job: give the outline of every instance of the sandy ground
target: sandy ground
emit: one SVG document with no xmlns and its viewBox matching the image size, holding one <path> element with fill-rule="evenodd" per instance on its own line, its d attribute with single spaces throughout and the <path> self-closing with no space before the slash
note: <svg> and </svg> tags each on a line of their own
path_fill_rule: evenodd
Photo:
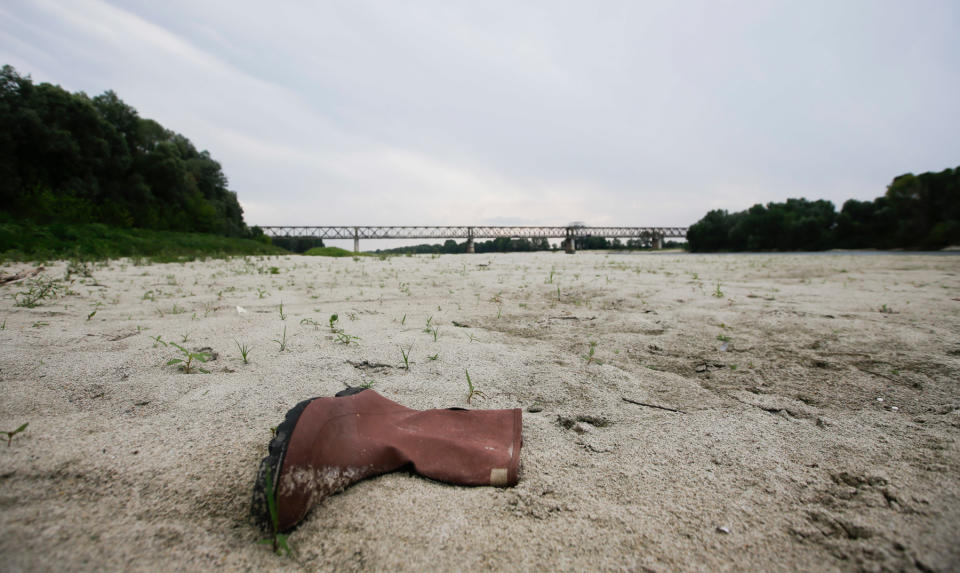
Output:
<svg viewBox="0 0 960 573">
<path fill-rule="evenodd" d="M 145 265 L 123 260 L 91 267 L 91 277 L 73 275 L 68 292 L 35 308 L 15 307 L 14 294 L 27 288 L 23 280 L 0 287 L 0 431 L 30 423 L 8 446 L 0 442 L 0 567 L 3 571 L 118 570 L 767 570 L 959 570 L 960 555 L 960 257 L 912 255 L 756 255 L 610 254 L 584 252 L 346 259 L 291 257 Z M 521 483 L 510 489 L 447 486 L 402 472 L 362 482 L 320 503 L 290 538 L 295 558 L 275 557 L 246 518 L 256 466 L 285 411 L 300 400 L 364 384 L 412 408 L 467 406 L 465 369 L 486 397 L 469 407 L 525 409 Z M 155 339 L 216 351 L 205 373 L 186 374 L 167 364 L 178 352 Z M 360 338 L 338 343 L 326 323 L 335 312 L 344 333 Z M 66 263 L 48 265 L 45 276 L 64 278 Z M 400 348 L 412 347 L 410 370 L 403 370 Z M 244 365 L 235 341 L 253 347 Z"/>
</svg>

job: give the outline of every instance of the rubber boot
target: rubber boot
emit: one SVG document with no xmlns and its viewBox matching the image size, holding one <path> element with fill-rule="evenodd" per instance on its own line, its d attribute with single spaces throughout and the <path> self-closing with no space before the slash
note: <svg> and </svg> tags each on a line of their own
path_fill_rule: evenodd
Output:
<svg viewBox="0 0 960 573">
<path fill-rule="evenodd" d="M 511 486 L 517 483 L 522 434 L 521 410 L 479 410 L 445 409 L 419 411 L 404 407 L 370 390 L 351 388 L 332 398 L 317 398 L 303 402 L 290 410 L 270 444 L 270 455 L 261 462 L 254 494 L 252 513 L 261 523 L 270 524 L 266 501 L 266 471 L 270 471 L 278 518 L 278 531 L 287 531 L 299 523 L 316 503 L 360 480 L 408 467 L 420 475 L 451 484 L 474 486 Z"/>
</svg>

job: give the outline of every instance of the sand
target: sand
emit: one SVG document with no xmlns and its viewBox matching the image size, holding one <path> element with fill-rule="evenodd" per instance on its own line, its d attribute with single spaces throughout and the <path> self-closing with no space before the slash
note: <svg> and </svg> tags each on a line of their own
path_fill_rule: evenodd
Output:
<svg viewBox="0 0 960 573">
<path fill-rule="evenodd" d="M 329 259 L 294 256 L 146 265 L 126 260 L 93 265 L 90 278 L 73 274 L 68 292 L 33 309 L 13 305 L 26 281 L 0 285 L 0 431 L 30 423 L 8 446 L 0 442 L 0 569 L 6 571 L 295 570 L 626 570 L 649 571 L 702 570 L 958 570 L 960 563 L 960 257 L 913 255 L 758 255 L 614 254 L 579 252 Z M 468 407 L 525 409 L 521 481 L 511 489 L 446 486 L 402 471 L 360 483 L 322 502 L 290 537 L 294 558 L 274 556 L 246 517 L 254 476 L 272 432 L 288 408 L 301 400 L 364 384 L 409 408 L 467 407 L 465 369 L 485 396 Z M 155 338 L 217 353 L 202 373 L 186 374 L 166 363 L 179 353 Z M 327 324 L 334 312 L 344 333 L 360 338 L 339 343 Z M 49 264 L 42 276 L 63 278 L 67 264 Z M 402 368 L 400 347 L 412 349 L 409 371 Z M 244 365 L 236 341 L 253 347 Z M 8 274 L 29 268 L 18 264 L 1 269 Z"/>
</svg>

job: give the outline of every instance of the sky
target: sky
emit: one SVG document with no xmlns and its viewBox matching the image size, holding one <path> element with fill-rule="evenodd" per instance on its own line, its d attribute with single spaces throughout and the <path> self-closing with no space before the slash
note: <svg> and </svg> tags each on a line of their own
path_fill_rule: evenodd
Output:
<svg viewBox="0 0 960 573">
<path fill-rule="evenodd" d="M 185 136 L 220 162 L 250 225 L 562 225 L 578 220 L 590 225 L 689 226 L 711 209 L 743 210 L 751 205 L 795 197 L 832 200 L 839 210 L 846 199 L 873 199 L 898 175 L 960 166 L 960 3 L 955 0 L 657 1 L 363 1 L 199 1 L 7 0 L 0 5 L 0 61 L 39 81 L 94 95 L 111 89 L 140 113 Z"/>
</svg>

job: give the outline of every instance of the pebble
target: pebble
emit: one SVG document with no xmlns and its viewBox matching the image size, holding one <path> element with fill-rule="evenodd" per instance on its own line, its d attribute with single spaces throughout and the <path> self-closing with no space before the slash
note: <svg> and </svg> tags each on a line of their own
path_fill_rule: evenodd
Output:
<svg viewBox="0 0 960 573">
<path fill-rule="evenodd" d="M 532 405 L 527 408 L 528 413 L 537 413 L 542 411 L 544 409 L 539 405 Z"/>
<path fill-rule="evenodd" d="M 730 529 L 724 526 L 718 526 L 716 529 L 717 532 L 723 534 L 730 534 Z"/>
</svg>

